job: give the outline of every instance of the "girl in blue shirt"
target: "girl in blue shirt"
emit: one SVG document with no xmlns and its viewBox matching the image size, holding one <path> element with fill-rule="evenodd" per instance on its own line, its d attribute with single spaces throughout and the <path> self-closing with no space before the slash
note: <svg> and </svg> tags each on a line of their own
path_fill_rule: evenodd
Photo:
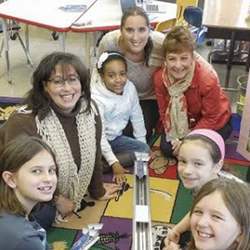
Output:
<svg viewBox="0 0 250 250">
<path fill-rule="evenodd" d="M 52 151 L 48 145 L 40 139 L 35 137 L 19 136 L 14 140 L 10 141 L 3 150 L 0 157 L 0 245 L 0 249 L 10 250 L 14 249 L 25 250 L 43 250 L 48 249 L 45 230 L 37 223 L 29 220 L 28 216 L 34 206 L 39 202 L 43 202 L 50 201 L 53 197 L 54 192 L 56 188 L 57 180 L 55 157 Z"/>
</svg>

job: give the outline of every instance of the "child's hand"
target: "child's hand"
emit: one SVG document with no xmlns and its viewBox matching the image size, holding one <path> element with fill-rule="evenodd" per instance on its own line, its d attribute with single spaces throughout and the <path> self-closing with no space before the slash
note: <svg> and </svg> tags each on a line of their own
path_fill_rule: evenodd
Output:
<svg viewBox="0 0 250 250">
<path fill-rule="evenodd" d="M 121 186 L 117 184 L 111 183 L 104 183 L 105 192 L 104 196 L 100 197 L 99 200 L 106 200 L 114 198 L 117 196 L 117 191 L 121 189 Z"/>
<path fill-rule="evenodd" d="M 69 215 L 74 211 L 75 207 L 75 203 L 69 199 L 63 196 L 64 195 L 60 195 L 54 198 L 56 198 L 55 205 L 56 203 L 56 207 L 59 213 L 61 214 L 62 218 L 63 218 Z"/>
<path fill-rule="evenodd" d="M 155 152 L 150 150 L 149 154 L 150 160 L 148 161 L 152 162 L 156 157 L 157 159 L 157 157 L 159 153 L 156 151 Z"/>
<path fill-rule="evenodd" d="M 180 245 L 173 242 L 169 242 L 169 244 L 162 249 L 164 250 L 181 250 Z"/>
<path fill-rule="evenodd" d="M 112 166 L 113 172 L 113 181 L 120 185 L 122 184 L 122 182 L 126 181 L 126 178 L 125 173 L 129 173 L 129 170 L 125 169 L 119 162 L 115 162 Z"/>
<path fill-rule="evenodd" d="M 167 246 L 172 242 L 176 243 L 177 244 L 179 242 L 180 238 L 180 234 L 177 230 L 176 231 L 174 227 L 173 229 L 169 230 L 167 236 L 164 241 L 165 245 L 166 246 Z"/>
<path fill-rule="evenodd" d="M 177 139 L 171 141 L 173 153 L 173 155 L 177 156 L 175 155 L 177 155 L 181 144 L 181 139 L 180 141 L 177 137 Z"/>
</svg>

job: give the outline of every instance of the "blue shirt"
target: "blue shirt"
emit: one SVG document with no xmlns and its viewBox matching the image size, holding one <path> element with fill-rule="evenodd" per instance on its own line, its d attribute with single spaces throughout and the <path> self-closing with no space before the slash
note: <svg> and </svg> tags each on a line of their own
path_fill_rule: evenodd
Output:
<svg viewBox="0 0 250 250">
<path fill-rule="evenodd" d="M 46 238 L 46 231 L 42 228 L 41 228 L 39 224 L 34 221 L 32 222 L 24 217 L 2 212 L 0 215 L 0 249 L 9 250 L 49 250 L 47 243 Z"/>
</svg>

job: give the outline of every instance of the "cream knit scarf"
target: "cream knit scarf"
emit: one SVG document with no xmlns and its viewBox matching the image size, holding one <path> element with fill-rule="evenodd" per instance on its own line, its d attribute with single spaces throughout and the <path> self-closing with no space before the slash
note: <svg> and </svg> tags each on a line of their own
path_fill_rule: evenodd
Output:
<svg viewBox="0 0 250 250">
<path fill-rule="evenodd" d="M 188 88 L 191 84 L 193 78 L 195 66 L 195 62 L 194 61 L 189 72 L 184 79 L 175 82 L 173 78 L 169 75 L 169 73 L 167 77 L 167 69 L 168 68 L 164 67 L 162 77 L 164 84 L 167 89 L 170 96 L 170 100 L 167 108 L 165 114 L 165 126 L 166 140 L 168 141 L 179 138 L 183 138 L 189 131 L 189 128 L 187 112 L 187 105 L 186 98 L 184 93 Z"/>
<path fill-rule="evenodd" d="M 59 175 L 58 182 L 59 193 L 70 199 L 76 203 L 76 209 L 80 208 L 80 204 L 86 192 L 91 180 L 95 164 L 96 150 L 96 131 L 94 113 L 96 113 L 96 108 L 92 105 L 92 109 L 90 114 L 84 112 L 86 104 L 83 100 L 80 110 L 76 116 L 76 121 L 79 141 L 81 156 L 81 163 L 79 171 L 74 161 L 68 140 L 67 139 L 61 123 L 53 110 L 51 109 L 48 115 L 41 121 L 39 121 L 38 117 L 35 118 L 38 131 L 44 141 L 46 141 L 52 148 L 56 154 L 56 159 L 58 166 L 58 171 Z"/>
</svg>

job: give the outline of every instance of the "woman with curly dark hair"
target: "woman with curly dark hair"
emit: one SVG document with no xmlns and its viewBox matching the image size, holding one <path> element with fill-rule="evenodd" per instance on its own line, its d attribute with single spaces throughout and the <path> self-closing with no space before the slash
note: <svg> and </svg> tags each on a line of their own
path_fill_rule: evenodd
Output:
<svg viewBox="0 0 250 250">
<path fill-rule="evenodd" d="M 83 204 L 83 198 L 87 191 L 94 199 L 108 199 L 113 197 L 114 193 L 118 188 L 116 184 L 103 185 L 102 178 L 101 153 L 100 144 L 102 130 L 101 125 L 101 121 L 97 107 L 91 100 L 90 92 L 89 77 L 88 71 L 78 57 L 69 53 L 55 52 L 43 58 L 33 74 L 32 81 L 32 88 L 27 95 L 25 102 L 26 106 L 21 107 L 17 112 L 12 115 L 0 130 L 0 139 L 3 145 L 20 134 L 27 134 L 33 136 L 38 136 L 48 143 L 55 152 L 59 175 L 58 182 L 58 194 L 55 201 L 57 212 L 64 217 L 82 208 Z M 39 221 L 44 224 L 44 218 Z M 38 217 L 42 214 L 38 212 Z"/>
</svg>

